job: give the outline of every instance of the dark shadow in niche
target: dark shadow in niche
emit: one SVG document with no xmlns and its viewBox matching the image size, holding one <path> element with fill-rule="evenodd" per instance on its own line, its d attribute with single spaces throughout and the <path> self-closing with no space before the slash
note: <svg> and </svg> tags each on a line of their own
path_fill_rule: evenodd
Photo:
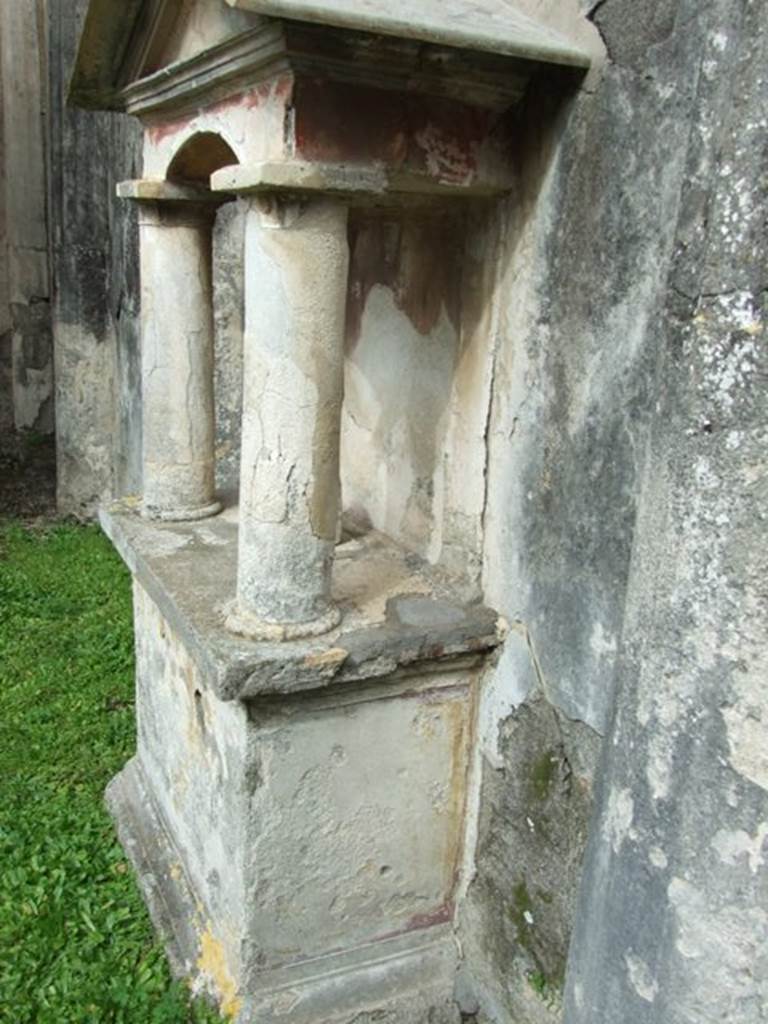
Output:
<svg viewBox="0 0 768 1024">
<path fill-rule="evenodd" d="M 212 132 L 197 132 L 185 141 L 177 152 L 169 165 L 166 177 L 170 181 L 182 184 L 203 184 L 208 187 L 211 174 L 223 167 L 235 165 L 239 162 L 233 150 L 221 136 Z"/>
</svg>

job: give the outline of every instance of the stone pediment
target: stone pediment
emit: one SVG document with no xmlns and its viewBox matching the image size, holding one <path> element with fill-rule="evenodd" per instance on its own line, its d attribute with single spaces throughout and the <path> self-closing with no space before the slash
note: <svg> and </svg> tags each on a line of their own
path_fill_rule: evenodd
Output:
<svg viewBox="0 0 768 1024">
<path fill-rule="evenodd" d="M 390 3 L 379 0 L 167 0 L 127 0 L 118 6 L 110 0 L 93 0 L 88 9 L 70 91 L 71 101 L 84 108 L 121 110 L 151 116 L 220 100 L 245 86 L 263 82 L 283 72 L 458 99 L 489 108 L 503 109 L 521 95 L 531 74 L 542 64 L 586 69 L 590 58 L 578 47 L 500 0 L 425 0 L 412 8 L 402 0 Z"/>
<path fill-rule="evenodd" d="M 193 63 L 203 53 L 220 48 L 230 41 L 257 26 L 262 19 L 254 14 L 234 9 L 220 0 L 127 0 L 118 6 L 109 0 L 92 0 L 87 12 L 70 89 L 70 98 L 78 107 L 125 110 L 124 89 L 132 83 L 152 76 L 173 65 Z"/>
<path fill-rule="evenodd" d="M 154 17 L 137 55 L 138 60 L 135 66 L 135 77 L 143 78 L 179 62 L 193 60 L 205 51 L 217 48 L 258 24 L 260 19 L 252 14 L 227 6 L 219 0 L 166 0 L 156 4 Z"/>
</svg>

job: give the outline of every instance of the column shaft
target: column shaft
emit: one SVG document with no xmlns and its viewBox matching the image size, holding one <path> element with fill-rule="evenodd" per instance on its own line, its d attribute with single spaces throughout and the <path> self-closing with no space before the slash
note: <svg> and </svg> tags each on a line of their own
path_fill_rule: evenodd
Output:
<svg viewBox="0 0 768 1024">
<path fill-rule="evenodd" d="M 339 456 L 341 407 L 343 395 L 343 339 L 348 270 L 347 211 L 343 205 L 325 197 L 298 202 L 273 197 L 253 199 L 247 216 L 245 254 L 245 345 L 237 598 L 228 618 L 230 629 L 261 639 L 286 639 L 325 632 L 336 624 L 339 616 L 330 600 L 330 581 L 340 502 Z"/>
<path fill-rule="evenodd" d="M 211 265 L 211 214 L 207 211 L 159 204 L 141 203 L 140 218 L 143 438 L 143 514 L 151 519 L 182 520 L 201 518 L 219 511 L 220 506 L 214 499 L 213 303 Z"/>
</svg>

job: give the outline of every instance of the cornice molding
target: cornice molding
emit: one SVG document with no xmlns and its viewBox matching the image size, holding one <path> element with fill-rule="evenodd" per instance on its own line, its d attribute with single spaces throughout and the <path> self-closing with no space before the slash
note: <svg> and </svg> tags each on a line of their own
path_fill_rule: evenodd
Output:
<svg viewBox="0 0 768 1024">
<path fill-rule="evenodd" d="M 209 103 L 287 71 L 305 77 L 314 76 L 355 85 L 441 97 L 503 111 L 519 99 L 536 64 L 485 54 L 472 54 L 390 37 L 371 37 L 365 34 L 317 26 L 266 20 L 262 25 L 225 41 L 189 59 L 171 65 L 126 86 L 118 93 L 121 107 L 129 113 L 148 118 L 197 108 L 201 96 Z"/>
<path fill-rule="evenodd" d="M 221 92 L 233 94 L 239 87 L 258 82 L 286 68 L 284 36 L 280 22 L 266 22 L 261 26 L 220 43 L 189 59 L 177 62 L 123 88 L 118 95 L 123 108 L 129 113 L 143 116 L 180 110 L 197 105 L 197 100 L 205 94 L 207 104 Z"/>
<path fill-rule="evenodd" d="M 546 65 L 568 67 L 580 75 L 589 63 L 589 56 L 566 40 L 509 7 L 495 7 L 492 0 L 423 0 L 423 6 L 403 7 L 409 0 L 258 0 L 229 0 L 231 5 L 253 13 L 256 25 L 197 55 L 146 75 L 145 70 L 156 65 L 180 9 L 181 0 L 90 0 L 69 96 L 74 105 L 94 109 L 124 110 L 147 118 L 193 109 L 201 95 L 210 103 L 285 70 L 349 83 L 446 98 L 499 110 L 517 101 L 533 71 Z M 450 20 L 453 9 L 463 14 L 460 20 Z M 476 20 L 469 15 L 477 8 Z"/>
</svg>

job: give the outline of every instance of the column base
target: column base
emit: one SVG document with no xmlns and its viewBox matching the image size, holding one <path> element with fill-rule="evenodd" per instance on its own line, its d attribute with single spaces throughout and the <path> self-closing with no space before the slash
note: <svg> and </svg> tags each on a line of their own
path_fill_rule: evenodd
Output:
<svg viewBox="0 0 768 1024">
<path fill-rule="evenodd" d="M 193 521 L 208 518 L 217 514 L 222 511 L 222 504 L 218 501 L 214 501 L 205 505 L 191 508 L 165 509 L 156 509 L 149 507 L 143 507 L 140 514 L 144 519 L 168 522 L 178 521 L 176 522 Z"/>
<path fill-rule="evenodd" d="M 341 611 L 334 605 L 330 605 L 324 614 L 306 622 L 292 623 L 274 623 L 263 620 L 252 613 L 243 609 L 235 598 L 226 609 L 225 626 L 231 632 L 249 639 L 259 641 L 282 642 L 323 635 L 336 627 L 341 622 Z"/>
</svg>

